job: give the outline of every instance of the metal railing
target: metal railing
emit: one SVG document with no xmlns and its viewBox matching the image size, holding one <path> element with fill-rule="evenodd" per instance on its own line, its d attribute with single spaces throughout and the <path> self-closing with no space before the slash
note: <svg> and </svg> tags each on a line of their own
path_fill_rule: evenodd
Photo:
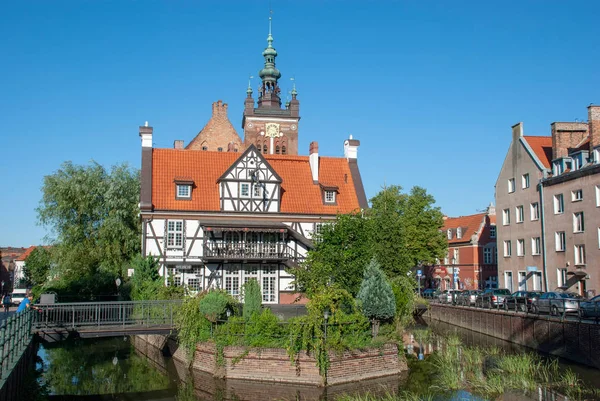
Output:
<svg viewBox="0 0 600 401">
<path fill-rule="evenodd" d="M 263 243 L 235 242 L 208 241 L 204 246 L 204 257 L 209 258 L 244 259 L 261 259 L 270 260 L 289 259 L 294 257 L 293 249 L 286 242 Z"/>
<path fill-rule="evenodd" d="M 510 304 L 506 302 L 490 301 L 481 300 L 474 305 L 462 303 L 460 298 L 452 300 L 445 297 L 432 297 L 426 298 L 428 302 L 436 304 L 449 305 L 462 308 L 480 309 L 500 311 L 510 313 L 528 315 L 538 317 L 554 317 L 559 318 L 563 321 L 574 321 L 593 324 L 600 324 L 600 302 L 591 302 L 585 299 L 545 299 L 541 301 L 538 299 L 530 303 L 525 300 L 525 308 L 520 302 L 511 302 Z"/>
<path fill-rule="evenodd" d="M 4 320 L 0 326 L 0 387 L 8 377 L 19 360 L 32 339 L 32 326 L 33 312 L 28 310 L 21 313 L 16 314 Z"/>
<path fill-rule="evenodd" d="M 70 330 L 75 330 L 83 328 L 98 327 L 155 326 L 174 326 L 174 315 L 182 300 L 162 300 L 160 301 L 130 301 L 98 303 L 94 302 L 84 303 L 62 303 L 42 305 L 36 305 L 33 315 L 33 330 L 38 330 L 48 328 L 58 328 Z"/>
</svg>

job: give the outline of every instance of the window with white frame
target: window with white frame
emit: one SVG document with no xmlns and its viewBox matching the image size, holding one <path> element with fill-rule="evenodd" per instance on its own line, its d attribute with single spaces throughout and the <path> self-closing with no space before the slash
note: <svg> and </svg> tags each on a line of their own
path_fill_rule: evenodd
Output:
<svg viewBox="0 0 600 401">
<path fill-rule="evenodd" d="M 252 185 L 252 189 L 253 197 L 256 198 L 262 198 L 262 187 L 259 185 L 261 184 L 254 184 Z"/>
<path fill-rule="evenodd" d="M 522 205 L 516 207 L 516 223 L 523 223 L 524 219 L 524 209 Z"/>
<path fill-rule="evenodd" d="M 504 257 L 510 257 L 512 252 L 511 245 L 511 240 L 505 240 L 504 243 Z"/>
<path fill-rule="evenodd" d="M 599 163 L 600 161 L 600 148 L 595 148 L 593 151 L 592 156 L 593 160 L 595 163 Z"/>
<path fill-rule="evenodd" d="M 554 195 L 554 213 L 556 214 L 560 214 L 564 213 L 564 203 L 563 194 L 556 194 L 558 195 Z"/>
<path fill-rule="evenodd" d="M 250 195 L 250 184 L 248 183 L 240 183 L 240 196 L 243 197 L 249 197 Z"/>
<path fill-rule="evenodd" d="M 183 248 L 183 220 L 167 220 L 167 248 Z"/>
<path fill-rule="evenodd" d="M 584 232 L 584 213 L 582 212 L 577 212 L 573 214 L 573 232 L 576 233 L 580 233 Z"/>
<path fill-rule="evenodd" d="M 489 229 L 490 234 L 490 238 L 496 238 L 496 227 L 495 225 L 491 225 Z"/>
<path fill-rule="evenodd" d="M 456 230 L 457 239 L 461 239 L 462 237 L 462 228 L 460 227 L 459 226 Z"/>
<path fill-rule="evenodd" d="M 457 264 L 460 263 L 459 258 L 459 250 L 456 248 L 454 248 L 453 251 L 453 264 Z"/>
<path fill-rule="evenodd" d="M 202 290 L 201 284 L 201 280 L 198 278 L 189 278 L 188 281 L 187 285 L 189 290 L 191 291 L 198 292 Z"/>
<path fill-rule="evenodd" d="M 173 282 L 174 286 L 178 287 L 181 286 L 182 282 L 182 278 L 181 275 L 176 275 L 174 276 L 173 277 Z"/>
<path fill-rule="evenodd" d="M 325 193 L 325 202 L 328 203 L 335 203 L 335 198 L 336 192 L 331 190 L 326 190 Z"/>
<path fill-rule="evenodd" d="M 239 265 L 231 265 L 233 266 L 228 266 L 224 269 L 223 273 L 224 277 L 224 287 L 226 292 L 232 296 L 237 298 L 240 294 L 240 272 Z"/>
<path fill-rule="evenodd" d="M 510 223 L 510 209 L 504 209 L 503 212 L 503 225 L 509 225 Z"/>
<path fill-rule="evenodd" d="M 519 256 L 521 257 L 525 255 L 525 244 L 524 239 L 518 239 L 517 242 L 517 256 Z"/>
<path fill-rule="evenodd" d="M 578 189 L 571 192 L 572 201 L 575 202 L 584 200 L 583 199 L 583 191 L 582 189 Z"/>
<path fill-rule="evenodd" d="M 531 221 L 534 221 L 539 220 L 540 215 L 539 212 L 539 203 L 537 202 L 533 202 L 535 203 L 531 203 L 530 208 L 530 215 Z"/>
<path fill-rule="evenodd" d="M 566 285 L 567 281 L 567 269 L 565 268 L 558 268 L 557 271 L 557 281 L 558 287 L 562 287 Z"/>
<path fill-rule="evenodd" d="M 277 271 L 275 266 L 270 266 L 264 265 L 262 269 L 262 287 L 263 303 L 272 303 L 276 302 L 276 287 Z"/>
<path fill-rule="evenodd" d="M 541 238 L 539 237 L 532 237 L 531 239 L 531 243 L 532 255 L 540 255 L 541 249 Z"/>
<path fill-rule="evenodd" d="M 515 180 L 514 178 L 510 178 L 508 181 L 508 193 L 512 193 L 515 192 Z"/>
<path fill-rule="evenodd" d="M 530 177 L 528 173 L 522 175 L 522 189 L 525 189 L 530 187 Z"/>
<path fill-rule="evenodd" d="M 533 272 L 533 276 L 532 274 L 533 280 L 533 291 L 540 291 L 542 288 L 542 276 L 541 272 Z"/>
<path fill-rule="evenodd" d="M 585 245 L 581 244 L 583 245 L 575 245 L 574 248 L 574 259 L 575 265 L 585 265 L 586 263 L 585 250 Z"/>
<path fill-rule="evenodd" d="M 600 185 L 596 185 L 595 189 L 596 199 L 596 207 L 600 207 Z M 600 160 L 596 161 L 599 163 L 600 163 Z"/>
<path fill-rule="evenodd" d="M 449 264 L 449 252 L 447 249 L 444 259 L 444 264 L 447 265 Z"/>
<path fill-rule="evenodd" d="M 494 262 L 494 252 L 495 248 L 493 247 L 484 247 L 483 252 L 484 264 L 493 264 Z"/>
<path fill-rule="evenodd" d="M 508 290 L 512 293 L 513 288 L 512 277 L 512 271 L 506 271 L 504 272 L 505 284 L 505 288 L 510 289 Z"/>
<path fill-rule="evenodd" d="M 176 184 L 177 194 L 177 198 L 190 198 L 191 196 L 191 185 L 187 184 Z"/>
<path fill-rule="evenodd" d="M 527 272 L 525 271 L 519 271 L 518 274 L 518 290 L 521 291 L 526 291 L 527 289 Z"/>
<path fill-rule="evenodd" d="M 564 252 L 566 249 L 566 236 L 564 231 L 560 231 L 555 233 L 555 250 L 558 252 Z"/>
<path fill-rule="evenodd" d="M 450 240 L 453 238 L 453 234 L 452 229 L 448 229 L 447 232 L 447 239 Z"/>
</svg>

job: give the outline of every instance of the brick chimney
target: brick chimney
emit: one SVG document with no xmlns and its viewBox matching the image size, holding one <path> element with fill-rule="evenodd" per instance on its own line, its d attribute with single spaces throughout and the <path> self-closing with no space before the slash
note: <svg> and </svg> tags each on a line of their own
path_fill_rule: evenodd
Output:
<svg viewBox="0 0 600 401">
<path fill-rule="evenodd" d="M 588 108 L 588 122 L 590 142 L 590 150 L 592 150 L 600 145 L 600 106 L 596 105 L 589 105 Z M 596 162 L 600 162 L 600 160 L 596 160 Z"/>
<path fill-rule="evenodd" d="M 552 158 L 553 160 L 569 156 L 568 155 L 568 149 L 576 147 L 588 134 L 588 123 L 570 122 L 555 122 L 551 124 L 552 142 Z"/>
<path fill-rule="evenodd" d="M 311 170 L 312 175 L 313 183 L 317 184 L 319 181 L 319 163 L 318 146 L 318 142 L 314 141 L 310 143 L 309 150 L 309 162 Z"/>
<path fill-rule="evenodd" d="M 141 139 L 142 151 L 141 181 L 140 200 L 140 211 L 152 211 L 152 159 L 153 137 L 153 128 L 149 126 L 147 121 L 145 125 L 139 127 L 139 135 Z"/>
<path fill-rule="evenodd" d="M 184 141 L 182 140 L 175 140 L 174 143 L 174 149 L 183 149 L 184 147 Z"/>
</svg>

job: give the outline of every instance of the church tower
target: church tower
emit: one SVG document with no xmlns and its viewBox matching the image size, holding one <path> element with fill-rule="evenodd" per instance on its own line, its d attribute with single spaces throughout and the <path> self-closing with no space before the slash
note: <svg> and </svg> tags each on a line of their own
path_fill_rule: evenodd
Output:
<svg viewBox="0 0 600 401">
<path fill-rule="evenodd" d="M 280 71 L 276 68 L 275 61 L 278 53 L 273 46 L 273 38 L 271 30 L 272 19 L 270 15 L 269 20 L 269 33 L 267 39 L 268 44 L 262 54 L 264 58 L 264 67 L 259 72 L 259 76 L 262 82 L 259 90 L 256 108 L 253 96 L 253 91 L 249 82 L 242 121 L 242 127 L 244 131 L 244 144 L 246 148 L 253 143 L 263 154 L 281 154 L 298 155 L 298 147 L 299 103 L 295 83 L 291 92 L 291 100 L 285 104 L 285 108 L 281 108 L 281 90 L 278 82 L 281 77 Z"/>
</svg>

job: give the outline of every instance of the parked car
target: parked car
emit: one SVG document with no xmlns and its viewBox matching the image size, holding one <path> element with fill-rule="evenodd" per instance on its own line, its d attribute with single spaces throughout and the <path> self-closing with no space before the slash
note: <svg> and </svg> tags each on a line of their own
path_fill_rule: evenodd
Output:
<svg viewBox="0 0 600 401">
<path fill-rule="evenodd" d="M 508 289 L 488 289 L 484 291 L 484 292 L 477 296 L 476 302 L 476 306 L 491 308 L 493 306 L 500 307 L 498 306 L 503 305 L 504 297 L 512 295 Z"/>
<path fill-rule="evenodd" d="M 457 297 L 457 304 L 465 306 L 468 306 L 475 305 L 476 301 L 478 295 L 482 293 L 482 291 L 478 290 L 463 290 Z"/>
<path fill-rule="evenodd" d="M 445 290 L 441 293 L 439 294 L 438 299 L 443 303 L 451 303 L 455 302 L 457 294 L 460 293 L 460 290 L 452 289 L 448 290 Z"/>
<path fill-rule="evenodd" d="M 517 291 L 511 295 L 504 298 L 504 302 L 503 305 L 506 310 L 519 310 L 525 312 L 529 311 L 534 301 L 543 293 L 534 291 Z"/>
<path fill-rule="evenodd" d="M 429 288 L 422 291 L 422 296 L 423 298 L 432 299 L 438 297 L 438 296 L 440 293 L 441 292 L 437 289 Z"/>
<path fill-rule="evenodd" d="M 11 294 L 11 300 L 13 305 L 20 305 L 20 304 L 25 298 L 27 294 L 27 290 L 25 289 L 14 289 L 12 293 Z"/>
<path fill-rule="evenodd" d="M 574 293 L 560 292 L 555 291 L 544 293 L 532 304 L 532 312 L 534 313 L 547 312 L 555 316 L 564 313 L 577 313 L 579 308 L 579 302 L 584 299 L 577 294 Z"/>
<path fill-rule="evenodd" d="M 578 313 L 581 318 L 592 317 L 600 317 L 600 295 L 594 297 L 589 300 L 580 302 L 579 307 Z"/>
</svg>

